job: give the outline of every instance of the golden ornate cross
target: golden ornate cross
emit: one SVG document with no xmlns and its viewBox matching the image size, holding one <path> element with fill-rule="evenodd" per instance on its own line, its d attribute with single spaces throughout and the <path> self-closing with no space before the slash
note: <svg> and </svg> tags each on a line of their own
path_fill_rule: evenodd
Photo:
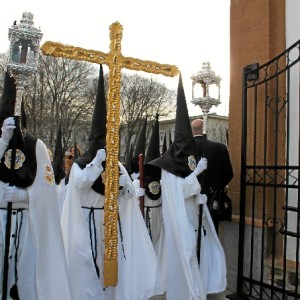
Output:
<svg viewBox="0 0 300 300">
<path fill-rule="evenodd" d="M 118 203 L 117 199 L 119 191 L 118 177 L 119 177 L 118 159 L 119 155 L 119 137 L 120 115 L 120 107 L 121 69 L 124 68 L 175 77 L 179 72 L 177 67 L 173 65 L 161 64 L 154 62 L 128 57 L 124 57 L 121 53 L 121 44 L 123 28 L 119 21 L 110 25 L 110 52 L 108 53 L 92 50 L 88 50 L 81 48 L 48 41 L 41 47 L 43 54 L 58 57 L 65 57 L 71 59 L 81 60 L 99 64 L 105 64 L 109 66 L 108 91 L 107 132 L 106 139 L 106 149 L 107 153 L 106 164 L 105 201 L 104 209 L 105 231 L 104 273 L 104 286 L 115 286 L 118 281 L 118 255 L 117 251 L 118 237 L 118 230 L 117 226 L 118 220 Z"/>
</svg>

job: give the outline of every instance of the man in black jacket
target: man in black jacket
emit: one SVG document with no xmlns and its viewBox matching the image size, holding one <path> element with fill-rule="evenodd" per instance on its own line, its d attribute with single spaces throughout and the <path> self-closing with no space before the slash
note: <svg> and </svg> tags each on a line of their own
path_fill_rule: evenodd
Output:
<svg viewBox="0 0 300 300">
<path fill-rule="evenodd" d="M 194 119 L 191 124 L 193 135 L 196 145 L 199 158 L 203 157 L 207 157 L 207 170 L 203 172 L 200 176 L 201 187 L 203 188 L 201 192 L 207 195 L 208 199 L 208 205 L 217 233 L 218 231 L 218 225 L 220 220 L 231 220 L 231 211 L 227 215 L 222 215 L 225 209 L 231 210 L 231 203 L 227 203 L 228 198 L 225 192 L 226 187 L 233 177 L 233 172 L 228 150 L 224 144 L 218 142 L 207 140 L 203 133 L 203 119 Z M 224 199 L 226 199 L 224 205 Z"/>
</svg>

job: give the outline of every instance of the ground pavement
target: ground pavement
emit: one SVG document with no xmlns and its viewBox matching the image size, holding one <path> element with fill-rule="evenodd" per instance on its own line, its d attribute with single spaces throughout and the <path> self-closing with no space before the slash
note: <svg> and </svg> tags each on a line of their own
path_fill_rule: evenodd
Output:
<svg viewBox="0 0 300 300">
<path fill-rule="evenodd" d="M 221 293 L 208 295 L 207 300 L 226 300 L 224 299 L 229 300 L 226 297 L 227 294 L 231 294 L 230 293 L 229 291 L 225 291 Z M 164 300 L 166 299 L 165 295 L 159 295 L 161 296 L 156 296 L 149 299 L 151 300 Z M 186 299 L 181 299 L 184 300 Z"/>
</svg>

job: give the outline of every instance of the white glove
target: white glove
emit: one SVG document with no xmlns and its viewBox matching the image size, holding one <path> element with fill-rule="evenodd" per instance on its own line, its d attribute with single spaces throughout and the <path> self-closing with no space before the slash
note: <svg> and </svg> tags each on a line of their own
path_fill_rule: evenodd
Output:
<svg viewBox="0 0 300 300">
<path fill-rule="evenodd" d="M 122 188 L 120 192 L 121 194 L 124 199 L 128 199 L 132 198 L 135 194 L 135 190 L 132 184 L 126 184 L 126 186 Z M 120 178 L 122 176 L 121 174 Z"/>
<path fill-rule="evenodd" d="M 132 197 L 135 193 L 135 189 L 134 189 L 133 185 L 129 184 L 126 186 L 127 196 L 128 196 Z"/>
<path fill-rule="evenodd" d="M 136 191 L 136 193 L 137 197 L 141 197 L 145 195 L 145 189 L 143 188 L 138 188 Z"/>
<path fill-rule="evenodd" d="M 13 131 L 16 127 L 15 126 L 15 122 L 13 117 L 9 117 L 4 120 L 1 130 L 2 132 L 1 139 L 0 139 L 2 143 L 6 146 L 8 146 L 9 142 L 11 139 L 13 135 Z"/>
<path fill-rule="evenodd" d="M 6 150 L 8 145 L 6 145 L 4 141 L 2 141 L 1 137 L 0 140 L 0 160 L 1 160 Z"/>
<path fill-rule="evenodd" d="M 127 182 L 127 176 L 125 174 L 121 174 L 119 177 L 119 186 L 123 186 L 122 187 L 126 186 Z"/>
<path fill-rule="evenodd" d="M 21 188 L 19 188 L 15 186 L 9 186 L 8 184 L 3 188 L 4 192 L 3 199 L 4 200 L 7 202 L 12 202 L 27 201 L 27 203 L 29 199 L 29 195 L 27 189 Z"/>
<path fill-rule="evenodd" d="M 92 162 L 91 161 L 91 165 L 95 165 L 99 168 L 100 168 L 103 166 L 101 165 L 104 160 L 105 162 L 106 157 L 106 153 L 105 149 L 101 149 L 99 150 L 98 150 L 96 155 Z"/>
<path fill-rule="evenodd" d="M 131 175 L 131 179 L 134 180 L 138 179 L 139 175 L 140 175 L 139 172 L 137 173 L 132 173 Z"/>
<path fill-rule="evenodd" d="M 202 204 L 206 204 L 207 202 L 207 195 L 203 194 L 198 194 L 196 197 L 196 202 L 198 205 Z"/>
<path fill-rule="evenodd" d="M 196 167 L 194 171 L 194 173 L 196 176 L 200 175 L 203 171 L 207 169 L 207 159 L 205 158 L 201 158 Z"/>
</svg>

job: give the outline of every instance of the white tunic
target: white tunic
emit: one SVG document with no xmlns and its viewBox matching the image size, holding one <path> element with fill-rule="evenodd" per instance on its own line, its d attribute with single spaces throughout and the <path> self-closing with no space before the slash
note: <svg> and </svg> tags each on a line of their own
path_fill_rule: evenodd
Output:
<svg viewBox="0 0 300 300">
<path fill-rule="evenodd" d="M 156 200 L 150 199 L 145 193 L 144 198 L 144 214 L 147 227 L 150 236 L 153 244 L 158 262 L 157 267 L 157 276 L 155 288 L 155 294 L 160 295 L 166 292 L 166 277 L 165 254 L 166 253 L 165 246 L 165 236 L 163 220 L 162 211 L 162 196 Z M 140 179 L 136 179 L 132 181 L 136 191 L 137 191 L 140 186 Z"/>
<path fill-rule="evenodd" d="M 62 227 L 71 283 L 74 293 L 74 300 L 127 300 L 146 299 L 153 296 L 156 274 L 156 256 L 140 210 L 131 180 L 123 166 L 119 163 L 121 174 L 127 174 L 127 190 L 121 190 L 118 196 L 120 223 L 118 238 L 118 283 L 116 287 L 108 287 L 103 292 L 103 288 L 104 226 L 104 196 L 95 192 L 91 187 L 99 175 L 93 171 L 94 167 L 85 167 L 82 171 L 77 164 L 73 164 L 71 171 L 62 217 Z M 100 278 L 97 277 L 93 256 L 99 269 Z M 87 182 L 91 183 L 86 187 Z"/>
<path fill-rule="evenodd" d="M 8 298 L 11 286 L 15 283 L 15 260 L 16 248 L 15 243 L 19 243 L 17 254 L 17 261 L 18 279 L 17 284 L 20 299 L 41 300 L 51 300 L 55 299 L 59 300 L 72 299 L 70 292 L 70 287 L 68 279 L 67 267 L 57 205 L 57 197 L 53 171 L 51 165 L 46 146 L 42 141 L 37 140 L 36 147 L 37 173 L 33 184 L 28 188 L 29 202 L 14 202 L 12 205 L 13 209 L 12 214 L 10 248 L 9 257 Z M 7 203 L 3 201 L 3 188 L 4 183 L 0 181 L 0 280 L 0 293 L 2 296 L 3 264 L 5 249 L 5 232 L 7 216 Z"/>
<path fill-rule="evenodd" d="M 196 251 L 197 247 L 198 211 L 198 206 L 195 200 L 200 191 L 200 186 L 196 177 L 193 172 L 185 178 L 178 177 L 162 169 L 162 195 L 163 215 L 166 234 L 166 249 L 165 258 L 157 261 L 159 266 L 161 262 L 166 261 L 167 275 L 167 299 L 174 300 L 205 300 L 208 293 L 216 293 L 222 291 L 226 288 L 226 265 L 224 252 L 216 233 L 208 210 L 206 205 L 204 205 L 204 215 L 202 220 L 206 235 L 202 234 L 201 245 L 200 268 L 198 264 Z"/>
<path fill-rule="evenodd" d="M 146 195 L 145 193 L 144 198 L 144 216 L 149 218 L 148 230 L 151 237 L 151 239 L 155 249 L 157 245 L 162 226 L 163 219 L 162 216 L 162 199 L 161 197 L 156 200 L 153 200 Z M 140 186 L 140 180 L 136 178 L 133 182 L 136 192 Z"/>
</svg>

